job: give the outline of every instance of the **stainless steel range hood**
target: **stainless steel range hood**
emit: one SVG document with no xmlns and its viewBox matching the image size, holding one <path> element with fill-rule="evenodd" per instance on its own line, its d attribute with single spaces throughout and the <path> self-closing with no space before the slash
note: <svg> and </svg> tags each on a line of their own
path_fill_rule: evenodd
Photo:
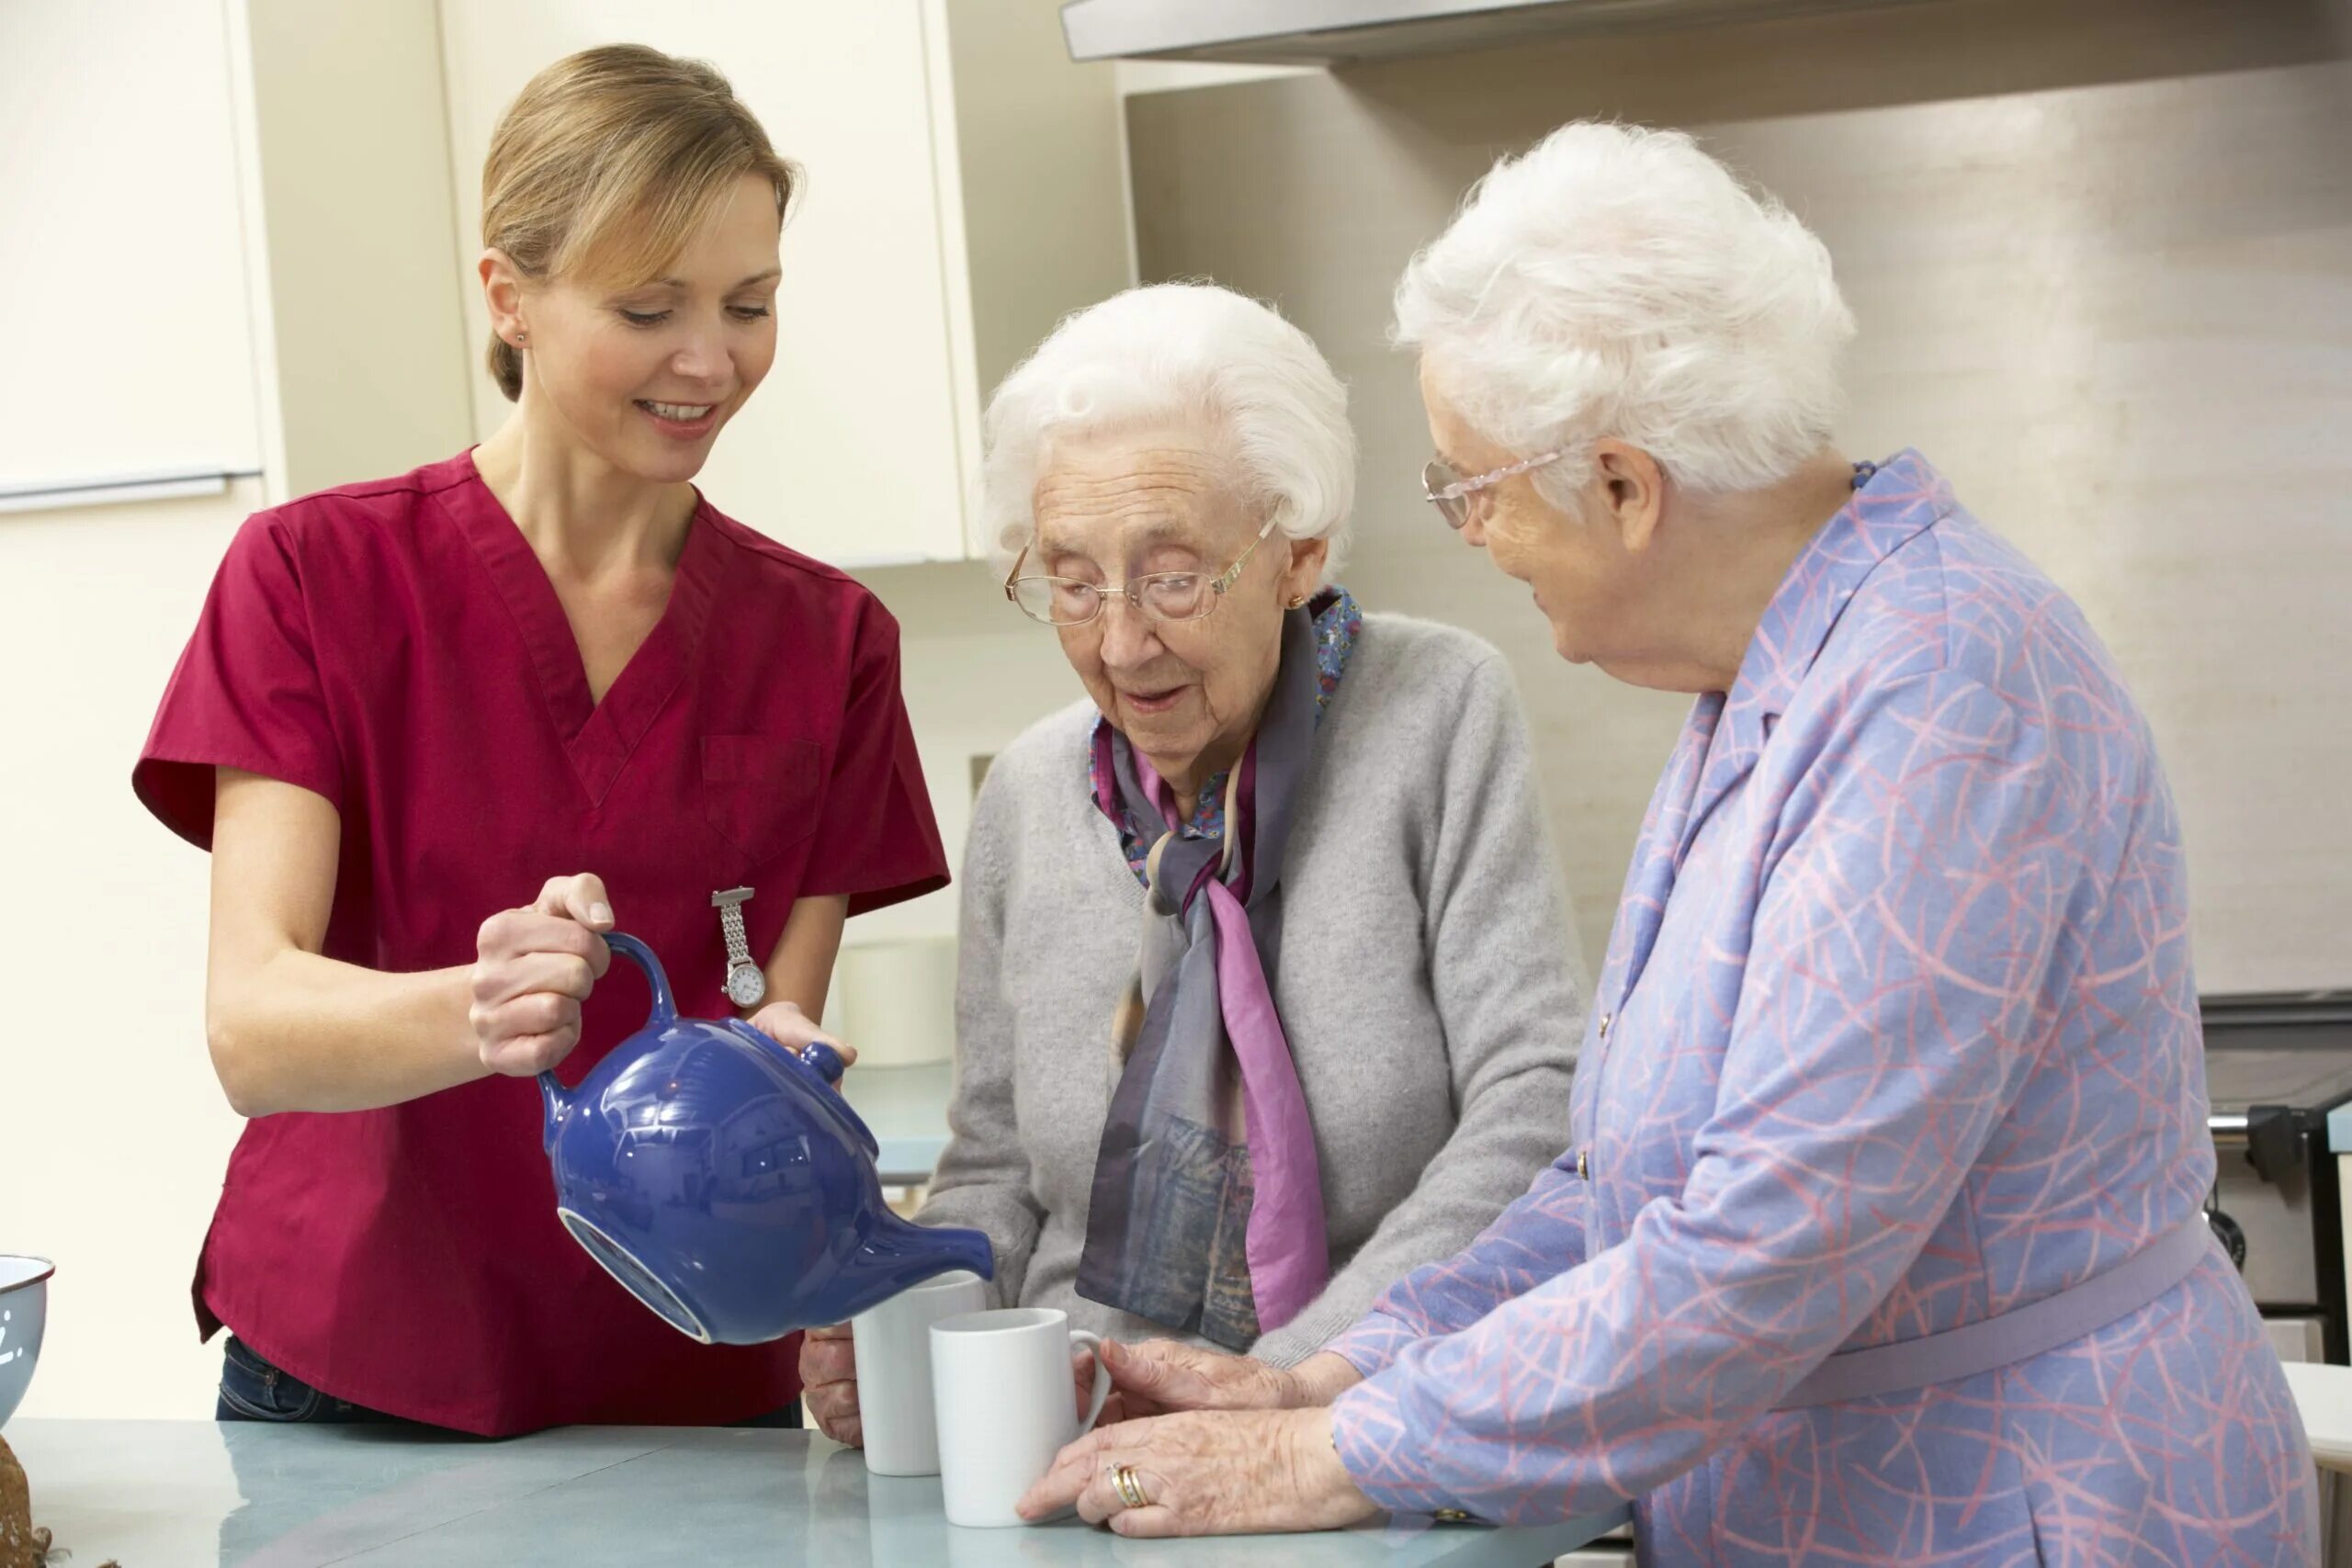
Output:
<svg viewBox="0 0 2352 1568">
<path fill-rule="evenodd" d="M 1319 65 L 1494 47 L 1532 38 L 1751 19 L 1817 11 L 1870 8 L 1917 0 L 1074 0 L 1060 10 L 1065 36 L 1074 62 L 1130 58 Z"/>
</svg>

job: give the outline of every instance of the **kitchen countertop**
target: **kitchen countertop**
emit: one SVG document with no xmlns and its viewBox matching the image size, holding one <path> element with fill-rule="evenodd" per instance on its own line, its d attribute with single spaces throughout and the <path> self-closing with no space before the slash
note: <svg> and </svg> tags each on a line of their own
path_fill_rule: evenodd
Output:
<svg viewBox="0 0 2352 1568">
<path fill-rule="evenodd" d="M 953 1063 L 945 1062 L 894 1066 L 853 1066 L 842 1076 L 842 1088 L 845 1097 L 874 1134 L 879 1149 L 876 1168 L 886 1186 L 927 1184 L 948 1138 L 947 1108 L 953 1087 Z"/>
<path fill-rule="evenodd" d="M 13 1422 L 5 1433 L 29 1476 L 34 1517 L 82 1568 L 119 1558 L 124 1568 L 174 1568 L 208 1562 L 278 1568 L 334 1563 L 531 1564 L 802 1562 L 831 1568 L 991 1568 L 995 1565 L 1109 1564 L 1287 1568 L 1372 1563 L 1385 1568 L 1537 1568 L 1623 1522 L 1624 1511 L 1573 1524 L 1499 1529 L 1401 1519 L 1316 1535 L 1131 1542 L 1073 1519 L 1032 1529 L 964 1529 L 944 1523 L 937 1478 L 868 1478 L 861 1455 L 808 1432 L 718 1428 L 563 1428 L 500 1443 L 426 1435 L 388 1427 L 37 1419 Z"/>
<path fill-rule="evenodd" d="M 2282 1364 L 2316 1461 L 2322 1470 L 2352 1471 L 2352 1368 L 2305 1362 L 2287 1362 Z"/>
</svg>

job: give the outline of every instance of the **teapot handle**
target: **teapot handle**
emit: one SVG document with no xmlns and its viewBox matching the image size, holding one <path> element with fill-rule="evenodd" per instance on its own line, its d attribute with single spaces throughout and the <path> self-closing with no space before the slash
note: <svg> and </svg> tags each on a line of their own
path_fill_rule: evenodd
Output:
<svg viewBox="0 0 2352 1568">
<path fill-rule="evenodd" d="M 664 970 L 649 946 L 639 939 L 615 931 L 605 936 L 606 944 L 615 954 L 627 958 L 644 973 L 651 994 L 648 1025 L 653 1027 L 664 1026 L 676 1021 L 679 1015 L 673 990 Z"/>
<path fill-rule="evenodd" d="M 678 1015 L 674 996 L 663 968 L 650 948 L 639 939 L 618 931 L 607 933 L 605 939 L 612 953 L 626 958 L 644 973 L 651 997 L 647 1028 L 658 1030 L 676 1021 Z M 537 1075 L 543 1098 L 543 1133 L 545 1144 L 551 1148 L 562 1116 L 570 1103 L 572 1092 L 563 1087 L 551 1070 Z"/>
</svg>

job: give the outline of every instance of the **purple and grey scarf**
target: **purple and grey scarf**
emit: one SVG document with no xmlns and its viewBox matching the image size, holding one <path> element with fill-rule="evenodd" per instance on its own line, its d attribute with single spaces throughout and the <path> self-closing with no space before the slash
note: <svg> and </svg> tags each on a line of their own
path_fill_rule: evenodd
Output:
<svg viewBox="0 0 2352 1568">
<path fill-rule="evenodd" d="M 1285 616 L 1280 665 L 1265 715 L 1238 766 L 1207 785 L 1193 822 L 1179 824 L 1172 792 L 1116 729 L 1097 726 L 1091 771 L 1097 806 L 1144 856 L 1140 874 L 1148 888 L 1137 975 L 1114 1027 L 1116 1082 L 1100 1149 L 1076 1289 L 1089 1298 L 1238 1350 L 1294 1317 L 1327 1283 L 1329 1258 L 1313 1130 L 1269 979 L 1278 970 L 1282 864 L 1295 803 L 1312 764 L 1318 720 L 1362 622 L 1351 599 L 1338 590 Z"/>
</svg>

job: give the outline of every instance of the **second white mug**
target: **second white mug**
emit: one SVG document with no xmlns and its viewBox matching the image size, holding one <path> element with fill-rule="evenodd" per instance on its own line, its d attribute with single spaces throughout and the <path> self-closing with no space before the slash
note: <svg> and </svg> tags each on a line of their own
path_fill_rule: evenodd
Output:
<svg viewBox="0 0 2352 1568">
<path fill-rule="evenodd" d="M 951 1524 L 970 1528 L 1024 1524 L 1014 1508 L 1020 1498 L 1049 1468 L 1059 1450 L 1094 1425 L 1111 1388 L 1110 1374 L 1101 1357 L 1099 1336 L 1069 1327 L 1067 1312 L 1050 1308 L 1014 1308 L 968 1314 L 931 1326 L 932 1363 L 944 1512 Z M 1083 1343 L 1096 1351 L 1091 1403 L 1082 1417 L 1078 1414 L 1072 1371 L 1074 1348 Z"/>
<path fill-rule="evenodd" d="M 937 1321 L 982 1310 L 987 1304 L 987 1287 L 976 1274 L 957 1269 L 915 1285 L 851 1319 L 865 1464 L 872 1474 L 922 1477 L 940 1472 L 940 1461 L 933 1397 L 929 1329 Z"/>
</svg>

